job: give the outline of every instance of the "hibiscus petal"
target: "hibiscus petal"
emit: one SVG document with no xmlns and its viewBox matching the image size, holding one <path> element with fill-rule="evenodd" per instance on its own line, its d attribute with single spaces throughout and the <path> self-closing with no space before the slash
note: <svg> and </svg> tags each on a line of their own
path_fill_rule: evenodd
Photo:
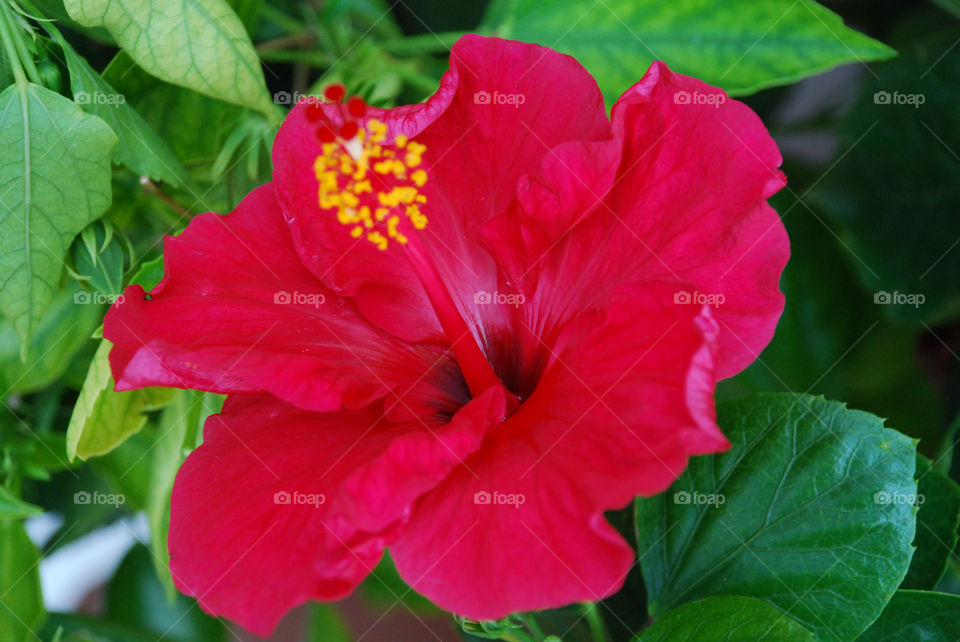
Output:
<svg viewBox="0 0 960 642">
<path fill-rule="evenodd" d="M 765 200 L 784 185 L 780 153 L 757 115 L 742 103 L 728 98 L 721 90 L 689 77 L 673 73 L 662 63 L 654 63 L 642 80 L 619 99 L 612 112 L 614 128 L 624 145 L 623 160 L 617 182 L 608 199 L 610 225 L 620 232 L 610 240 L 607 252 L 623 257 L 608 269 L 623 270 L 624 278 L 660 278 L 693 284 L 691 295 L 721 295 L 724 300 L 713 313 L 720 327 L 717 375 L 721 378 L 732 376 L 751 363 L 772 337 L 785 301 L 778 288 L 779 278 L 789 256 L 789 242 L 782 222 Z"/>
<path fill-rule="evenodd" d="M 474 618 L 499 618 L 516 611 L 550 608 L 577 601 L 596 601 L 618 590 L 633 560 L 633 551 L 605 521 L 603 511 L 625 507 L 637 494 L 649 495 L 664 491 L 684 469 L 689 455 L 723 450 L 730 445 L 715 424 L 712 395 L 714 379 L 712 359 L 716 329 L 709 309 L 675 304 L 663 295 L 672 290 L 671 284 L 640 283 L 622 289 L 606 313 L 584 312 L 560 337 L 549 365 L 533 396 L 484 442 L 484 446 L 435 489 L 421 498 L 407 527 L 391 550 L 401 574 L 412 586 L 444 608 Z"/>
<path fill-rule="evenodd" d="M 396 389 L 402 395 L 413 385 L 450 387 L 444 394 L 460 398 L 466 393 L 456 391 L 457 378 L 450 375 L 450 357 L 430 349 L 406 345 L 368 323 L 350 302 L 335 295 L 300 263 L 277 205 L 270 184 L 252 191 L 228 217 L 210 213 L 196 217 L 180 236 L 165 238 L 165 278 L 147 297 L 140 286 L 131 286 L 105 318 L 104 336 L 114 343 L 110 359 L 118 391 L 156 384 L 226 393 L 266 391 L 309 410 L 326 410 L 361 406 Z"/>
<path fill-rule="evenodd" d="M 421 192 L 428 198 L 423 210 L 430 223 L 417 233 L 465 316 L 481 322 L 490 309 L 473 305 L 476 292 L 495 290 L 498 279 L 493 261 L 478 241 L 481 224 L 504 212 L 517 195 L 518 183 L 528 202 L 549 191 L 561 178 L 566 190 L 553 195 L 555 200 L 568 206 L 551 214 L 545 207 L 528 216 L 552 215 L 557 221 L 544 228 L 548 234 L 573 215 L 569 206 L 592 197 L 571 182 L 580 159 L 603 155 L 606 165 L 616 166 L 605 157 L 620 152 L 615 148 L 601 154 L 590 147 L 593 142 L 612 139 L 601 95 L 592 77 L 574 59 L 540 46 L 470 35 L 459 40 L 451 50 L 450 67 L 437 94 L 421 106 L 368 114 L 387 123 L 389 137 L 402 133 L 427 146 L 422 161 L 429 177 Z M 336 291 L 351 296 L 368 319 L 410 341 L 445 342 L 413 269 L 395 248 L 381 251 L 368 242 L 354 240 L 331 212 L 319 209 L 313 160 L 322 152 L 306 114 L 306 104 L 295 108 L 278 134 L 274 155 L 277 192 L 304 263 Z M 560 162 L 547 156 L 550 149 L 565 144 L 571 148 L 559 151 Z"/>
<path fill-rule="evenodd" d="M 350 593 L 376 565 L 385 546 L 393 540 L 408 517 L 414 500 L 439 482 L 471 452 L 478 448 L 489 425 L 502 419 L 506 404 L 501 392 L 493 388 L 458 412 L 448 425 L 436 420 L 389 424 L 376 404 L 363 409 L 328 413 L 307 412 L 264 394 L 230 396 L 221 414 L 211 417 L 206 424 L 203 444 L 188 457 L 177 476 L 172 495 L 169 545 L 174 582 L 181 591 L 196 597 L 204 610 L 239 622 L 255 633 L 267 636 L 290 608 L 308 600 L 336 600 Z"/>
</svg>

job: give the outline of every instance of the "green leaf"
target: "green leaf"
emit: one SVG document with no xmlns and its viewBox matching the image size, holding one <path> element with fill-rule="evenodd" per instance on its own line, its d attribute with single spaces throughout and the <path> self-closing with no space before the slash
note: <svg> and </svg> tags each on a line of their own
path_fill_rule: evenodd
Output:
<svg viewBox="0 0 960 642">
<path fill-rule="evenodd" d="M 933 589 L 942 577 L 958 539 L 958 528 L 960 524 L 960 487 L 944 473 L 932 468 L 930 460 L 921 455 L 917 455 L 916 478 L 918 482 L 918 497 L 924 498 L 918 508 L 915 545 L 916 549 L 906 577 L 901 585 L 900 589 Z"/>
<path fill-rule="evenodd" d="M 390 555 L 387 551 L 372 572 L 361 584 L 361 589 L 370 600 L 374 604 L 385 609 L 400 603 L 409 611 L 421 617 L 440 616 L 444 612 L 427 599 L 411 589 L 400 576 Z"/>
<path fill-rule="evenodd" d="M 664 60 L 674 71 L 695 76 L 734 95 L 751 93 L 763 88 L 790 83 L 845 63 L 878 60 L 891 57 L 895 52 L 887 46 L 844 26 L 840 17 L 811 0 L 676 0 L 668 3 L 657 0 L 610 0 L 587 6 L 571 0 L 554 3 L 547 12 L 539 0 L 493 0 L 480 30 L 508 38 L 543 44 L 574 56 L 594 75 L 609 103 L 637 81 L 653 60 Z"/>
<path fill-rule="evenodd" d="M 813 642 L 815 638 L 812 632 L 766 602 L 754 598 L 738 596 L 718 596 L 687 604 L 668 612 L 636 638 L 637 642 L 668 642 L 679 640 L 690 642 L 751 642 L 765 639 L 780 642 Z"/>
<path fill-rule="evenodd" d="M 937 5 L 954 16 L 960 19 L 960 0 L 931 0 Z"/>
<path fill-rule="evenodd" d="M 958 639 L 960 615 L 960 596 L 941 593 L 907 590 L 897 591 L 884 610 L 882 614 L 858 640 L 858 642 L 916 642 L 921 641 L 940 642 L 954 641 Z"/>
<path fill-rule="evenodd" d="M 37 639 L 35 633 L 43 622 L 46 616 L 42 601 L 38 568 L 40 559 L 39 553 L 26 534 L 21 521 L 4 519 L 0 523 L 0 629 L 4 642 L 25 642 Z"/>
<path fill-rule="evenodd" d="M 89 293 L 84 292 L 75 284 L 67 289 L 58 293 L 41 317 L 27 349 L 26 358 L 22 358 L 20 339 L 13 324 L 5 321 L 0 321 L 0 393 L 8 394 L 12 392 L 27 393 L 39 390 L 51 384 L 64 374 L 75 355 L 91 342 L 90 336 L 102 320 L 103 306 L 88 303 Z"/>
<path fill-rule="evenodd" d="M 56 612 L 51 613 L 41 633 L 41 640 L 56 640 L 55 636 L 59 630 L 63 632 L 59 642 L 157 642 L 158 635 L 133 628 L 127 625 L 106 621 L 101 618 Z M 163 638 L 175 642 L 181 641 L 168 638 Z"/>
<path fill-rule="evenodd" d="M 119 392 L 113 390 L 114 384 L 111 373 L 108 357 L 112 344 L 103 338 L 90 365 L 87 376 L 71 416 L 67 431 L 67 454 L 71 461 L 78 457 L 85 459 L 110 452 L 143 427 L 146 420 L 145 412 L 159 408 L 169 402 L 175 392 L 170 388 L 149 388 Z"/>
<path fill-rule="evenodd" d="M 839 128 L 840 137 L 836 161 L 807 199 L 819 210 L 846 247 L 845 254 L 880 312 L 896 320 L 927 324 L 960 317 L 960 292 L 956 278 L 960 271 L 960 218 L 955 205 L 960 201 L 960 183 L 957 179 L 960 147 L 960 59 L 954 47 L 960 36 L 960 28 L 937 16 L 924 23 L 930 34 L 903 36 L 903 56 L 876 68 L 876 76 L 866 76 L 861 95 Z"/>
<path fill-rule="evenodd" d="M 42 508 L 25 502 L 16 497 L 0 485 L 0 520 L 17 519 L 25 518 L 43 512 Z"/>
<path fill-rule="evenodd" d="M 157 429 L 159 434 L 155 442 L 150 463 L 150 475 L 151 481 L 146 500 L 146 510 L 150 527 L 151 539 L 150 543 L 156 574 L 165 589 L 169 600 L 177 595 L 168 566 L 169 558 L 167 544 L 170 508 L 170 498 L 175 476 L 186 455 L 197 445 L 198 436 L 202 434 L 202 427 L 207 418 L 220 410 L 224 397 L 220 395 L 189 390 L 179 391 L 161 415 Z"/>
<path fill-rule="evenodd" d="M 107 589 L 107 616 L 110 621 L 125 624 L 135 629 L 152 633 L 159 639 L 175 642 L 201 640 L 205 642 L 220 642 L 226 639 L 228 633 L 223 623 L 203 612 L 192 598 L 178 593 L 175 600 L 167 601 L 164 597 L 163 588 L 154 575 L 150 551 L 145 546 L 137 545 L 132 548 L 118 568 Z"/>
<path fill-rule="evenodd" d="M 236 13 L 243 24 L 247 32 L 254 33 L 254 29 L 258 21 L 266 0 L 227 0 L 231 7 Z"/>
<path fill-rule="evenodd" d="M 910 562 L 915 526 L 915 447 L 911 440 L 868 413 L 846 409 L 842 404 L 806 395 L 766 394 L 720 404 L 717 421 L 734 446 L 725 453 L 693 459 L 685 472 L 665 494 L 636 500 L 639 549 L 653 617 L 684 603 L 716 595 L 743 595 L 762 599 L 814 631 L 821 640 L 850 640 L 866 628 L 878 615 L 903 578 Z"/>
<path fill-rule="evenodd" d="M 121 94 L 97 73 L 64 39 L 60 42 L 69 69 L 72 93 L 76 101 L 84 110 L 101 118 L 110 126 L 119 139 L 114 155 L 114 160 L 139 174 L 177 186 L 190 184 L 191 180 L 179 160 L 169 147 L 132 107 Z"/>
<path fill-rule="evenodd" d="M 188 166 L 213 161 L 219 151 L 228 132 L 232 130 L 241 119 L 244 111 L 239 108 L 188 89 L 160 82 L 139 68 L 129 56 L 121 51 L 108 65 L 103 74 L 104 78 L 128 98 L 130 103 L 173 150 L 176 155 Z"/>
<path fill-rule="evenodd" d="M 259 60 L 243 24 L 225 0 L 65 0 L 65 5 L 71 16 L 81 24 L 106 27 L 125 51 L 144 69 L 158 78 L 228 102 L 252 108 L 270 115 L 275 114 L 275 106 L 270 99 Z"/>
<path fill-rule="evenodd" d="M 164 266 L 162 254 L 161 256 L 141 264 L 138 270 L 131 280 L 131 283 L 139 284 L 146 292 L 150 292 L 162 279 L 164 275 Z"/>
<path fill-rule="evenodd" d="M 57 292 L 65 254 L 77 233 L 102 213 L 110 204 L 111 153 L 117 139 L 106 124 L 96 116 L 86 114 L 73 102 L 40 86 L 29 84 L 12 85 L 0 93 L 0 149 L 5 150 L 0 160 L 0 266 L 0 312 L 12 322 L 21 340 L 21 355 L 25 357 L 28 345 L 41 315 Z"/>
<path fill-rule="evenodd" d="M 13 83 L 14 79 L 9 63 L 7 62 L 3 48 L 0 48 L 0 88 L 3 88 Z"/>
<path fill-rule="evenodd" d="M 93 292 L 90 298 L 103 299 L 103 303 L 112 303 L 116 296 L 123 292 L 124 263 L 126 256 L 126 250 L 119 232 L 110 224 L 100 220 L 83 229 L 70 250 L 74 276 Z"/>
<path fill-rule="evenodd" d="M 354 638 L 351 633 L 349 626 L 334 604 L 313 603 L 309 605 L 308 628 L 305 639 L 310 642 L 351 642 Z"/>
</svg>

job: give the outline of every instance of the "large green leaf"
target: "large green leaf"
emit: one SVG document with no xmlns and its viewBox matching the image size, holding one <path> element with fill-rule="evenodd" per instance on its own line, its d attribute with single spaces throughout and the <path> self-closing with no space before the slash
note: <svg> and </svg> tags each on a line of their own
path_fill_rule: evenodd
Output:
<svg viewBox="0 0 960 642">
<path fill-rule="evenodd" d="M 907 590 L 897 591 L 882 614 L 858 640 L 858 642 L 953 642 L 960 639 L 960 596 L 941 593 Z"/>
<path fill-rule="evenodd" d="M 692 460 L 687 470 L 665 494 L 637 501 L 638 546 L 653 617 L 673 607 L 712 595 L 743 595 L 763 599 L 808 627 L 822 640 L 851 640 L 876 618 L 905 575 L 911 558 L 915 524 L 913 500 L 918 489 L 914 480 L 915 449 L 912 441 L 871 414 L 846 409 L 842 404 L 805 395 L 766 394 L 720 404 L 718 422 L 734 446 L 728 452 Z"/>
<path fill-rule="evenodd" d="M 635 83 L 653 60 L 663 60 L 675 71 L 695 76 L 735 94 L 746 94 L 770 86 L 787 84 L 845 63 L 885 59 L 895 54 L 891 48 L 844 26 L 840 17 L 811 0 L 676 0 L 668 3 L 657 0 L 613 0 L 589 4 L 567 0 L 552 3 L 547 11 L 540 0 L 493 0 L 481 29 L 499 36 L 542 44 L 574 56 L 594 75 L 609 102 Z"/>
<path fill-rule="evenodd" d="M 835 163 L 810 195 L 808 200 L 826 214 L 826 219 L 849 250 L 845 254 L 881 311 L 892 318 L 930 323 L 960 316 L 960 288 L 956 288 L 960 265 L 960 217 L 956 214 L 960 196 L 960 108 L 960 61 L 955 45 L 960 36 L 960 26 L 944 26 L 938 15 L 923 23 L 930 35 L 903 37 L 903 56 L 876 68 L 876 76 L 867 76 L 859 98 L 839 128 L 840 139 Z"/>
<path fill-rule="evenodd" d="M 717 596 L 684 605 L 668 612 L 636 638 L 637 642 L 671 642 L 677 640 L 692 642 L 754 642 L 758 640 L 769 640 L 779 642 L 812 642 L 816 639 L 811 632 L 766 602 L 754 598 L 739 596 Z"/>
<path fill-rule="evenodd" d="M 0 169 L 0 248 L 0 313 L 12 322 L 21 340 L 21 355 L 25 357 L 28 344 L 41 315 L 58 290 L 64 257 L 71 242 L 80 230 L 101 214 L 110 205 L 110 160 L 117 138 L 100 118 L 85 113 L 73 102 L 43 87 L 28 83 L 12 85 L 0 93 Z"/>
<path fill-rule="evenodd" d="M 42 602 L 38 569 L 39 561 L 39 553 L 25 532 L 21 521 L 4 519 L 0 521 L 0 637 L 5 642 L 31 642 L 37 639 L 36 634 L 46 615 Z"/>
<path fill-rule="evenodd" d="M 110 125 L 119 140 L 114 156 L 116 161 L 143 175 L 179 186 L 191 182 L 180 161 L 169 147 L 132 107 L 121 94 L 106 81 L 65 41 L 60 41 L 69 70 L 72 90 L 75 99 L 84 110 L 101 118 Z"/>
<path fill-rule="evenodd" d="M 960 523 L 960 487 L 944 473 L 932 468 L 930 460 L 921 455 L 917 455 L 916 476 L 918 483 L 918 497 L 923 498 L 917 517 L 915 552 L 906 577 L 901 585 L 901 589 L 933 589 L 942 576 L 958 540 L 958 527 Z"/>
<path fill-rule="evenodd" d="M 225 0 L 64 0 L 70 16 L 85 26 L 105 26 L 120 46 L 144 69 L 158 78 L 223 100 L 271 114 L 276 111 L 268 92 L 258 57 L 240 19 Z"/>
<path fill-rule="evenodd" d="M 73 410 L 67 430 L 67 454 L 71 461 L 77 457 L 84 459 L 109 452 L 121 444 L 131 435 L 139 431 L 146 421 L 145 412 L 161 407 L 172 399 L 174 390 L 165 388 L 148 388 L 119 392 L 115 391 L 108 358 L 112 343 L 103 338 L 89 367 L 87 376 Z"/>
</svg>

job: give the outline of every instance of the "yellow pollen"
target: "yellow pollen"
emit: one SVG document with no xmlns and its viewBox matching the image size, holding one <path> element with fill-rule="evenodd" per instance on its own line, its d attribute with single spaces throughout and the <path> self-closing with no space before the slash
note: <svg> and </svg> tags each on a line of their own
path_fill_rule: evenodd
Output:
<svg viewBox="0 0 960 642">
<path fill-rule="evenodd" d="M 419 168 L 426 149 L 424 145 L 410 140 L 404 135 L 397 135 L 391 144 L 387 142 L 387 126 L 382 121 L 370 120 L 351 143 L 349 151 L 341 142 L 323 143 L 322 153 L 314 160 L 314 169 L 318 184 L 318 203 L 322 209 L 332 210 L 338 222 L 348 227 L 351 237 L 358 239 L 362 237 L 382 251 L 388 249 L 391 240 L 403 245 L 409 240 L 399 229 L 406 220 L 416 230 L 425 229 L 428 219 L 419 209 L 428 199 L 419 191 L 428 181 L 427 171 Z"/>
</svg>

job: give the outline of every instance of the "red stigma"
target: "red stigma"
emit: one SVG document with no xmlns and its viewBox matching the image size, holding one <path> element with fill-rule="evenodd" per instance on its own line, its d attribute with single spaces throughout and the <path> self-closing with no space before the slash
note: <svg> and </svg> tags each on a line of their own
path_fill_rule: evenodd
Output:
<svg viewBox="0 0 960 642">
<path fill-rule="evenodd" d="M 321 103 L 313 99 L 310 99 L 305 110 L 305 117 L 311 122 L 317 122 L 323 119 L 324 115 L 323 109 Z"/>
<path fill-rule="evenodd" d="M 327 124 L 322 124 L 318 129 L 316 133 L 317 137 L 320 141 L 324 143 L 333 142 L 336 138 L 336 134 Z"/>
<path fill-rule="evenodd" d="M 338 102 L 342 100 L 346 94 L 346 87 L 341 83 L 334 83 L 325 88 L 323 95 L 326 99 L 333 102 Z"/>
<path fill-rule="evenodd" d="M 360 96 L 352 96 L 347 103 L 347 109 L 349 114 L 357 118 L 360 118 L 364 116 L 366 112 L 366 103 Z"/>
</svg>

